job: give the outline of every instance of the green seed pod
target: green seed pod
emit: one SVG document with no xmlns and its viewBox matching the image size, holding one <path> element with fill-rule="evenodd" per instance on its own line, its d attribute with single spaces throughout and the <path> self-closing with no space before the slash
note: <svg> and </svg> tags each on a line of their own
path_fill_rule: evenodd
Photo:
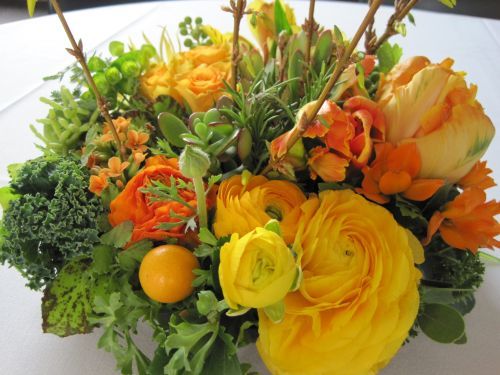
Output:
<svg viewBox="0 0 500 375">
<path fill-rule="evenodd" d="M 125 47 L 123 42 L 118 41 L 112 41 L 109 45 L 109 52 L 114 56 L 121 56 L 124 52 Z"/>
<path fill-rule="evenodd" d="M 187 36 L 188 33 L 186 29 L 185 28 L 181 28 L 180 30 L 180 34 L 183 36 Z"/>
<path fill-rule="evenodd" d="M 185 24 L 191 24 L 192 22 L 192 18 L 188 16 L 184 19 Z"/>
<path fill-rule="evenodd" d="M 96 72 L 101 71 L 106 68 L 106 64 L 102 59 L 97 56 L 93 56 L 89 59 L 88 64 L 89 70 L 92 72 Z"/>
<path fill-rule="evenodd" d="M 195 22 L 197 25 L 201 25 L 203 23 L 203 19 L 201 17 L 197 17 L 195 18 Z"/>
<path fill-rule="evenodd" d="M 193 41 L 190 39 L 186 39 L 184 42 L 184 46 L 189 48 L 193 46 Z"/>
<path fill-rule="evenodd" d="M 148 60 L 153 57 L 157 55 L 157 51 L 156 51 L 155 47 L 150 44 L 145 44 L 141 46 L 141 50 L 148 59 Z"/>
<path fill-rule="evenodd" d="M 110 84 L 115 85 L 121 81 L 122 77 L 122 75 L 118 68 L 112 66 L 105 71 L 105 76 L 109 83 L 112 83 Z"/>
<path fill-rule="evenodd" d="M 198 28 L 197 28 L 193 30 L 191 34 L 193 38 L 198 39 L 200 35 L 200 32 Z"/>
<path fill-rule="evenodd" d="M 98 73 L 93 77 L 96 85 L 99 91 L 102 95 L 107 95 L 107 94 L 110 90 L 110 85 L 105 76 L 103 73 Z"/>
<path fill-rule="evenodd" d="M 124 77 L 129 78 L 135 78 L 139 76 L 141 72 L 141 67 L 139 63 L 135 61 L 131 60 L 128 60 L 123 63 L 121 67 L 121 71 Z"/>
</svg>

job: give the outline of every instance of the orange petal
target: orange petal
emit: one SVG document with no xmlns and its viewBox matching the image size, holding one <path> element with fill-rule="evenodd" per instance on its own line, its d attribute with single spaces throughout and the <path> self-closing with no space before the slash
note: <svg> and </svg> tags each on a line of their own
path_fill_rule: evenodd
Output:
<svg viewBox="0 0 500 375">
<path fill-rule="evenodd" d="M 430 179 L 419 179 L 413 181 L 411 185 L 407 190 L 403 192 L 403 196 L 410 200 L 417 201 L 423 201 L 428 199 L 434 195 L 444 184 L 444 180 Z"/>
<path fill-rule="evenodd" d="M 418 174 L 420 170 L 421 166 L 421 161 L 420 154 L 417 147 L 414 143 L 406 143 L 399 146 L 394 150 L 390 154 L 387 161 L 387 166 L 389 170 L 396 171 L 404 171 L 408 173 L 411 178 L 415 178 Z"/>
<path fill-rule="evenodd" d="M 471 212 L 477 207 L 482 204 L 486 201 L 486 195 L 484 191 L 476 188 L 469 188 L 462 193 L 458 196 L 451 202 L 446 205 L 446 209 L 443 211 L 443 215 L 447 218 L 451 219 L 458 218 Z"/>
<path fill-rule="evenodd" d="M 439 211 L 436 211 L 431 218 L 428 224 L 427 232 L 427 236 L 426 237 L 422 242 L 424 246 L 428 245 L 431 241 L 434 235 L 440 227 L 444 219 L 445 219 Z"/>
<path fill-rule="evenodd" d="M 475 254 L 476 254 L 480 245 L 469 236 L 467 232 L 460 231 L 450 225 L 442 225 L 440 228 L 440 232 L 443 239 L 447 244 L 455 248 L 465 250 L 469 250 Z"/>
<path fill-rule="evenodd" d="M 344 180 L 347 166 L 350 163 L 345 159 L 328 151 L 328 149 L 320 147 L 317 147 L 312 150 L 308 163 L 312 171 L 319 176 L 326 182 L 339 182 Z"/>
<path fill-rule="evenodd" d="M 471 187 L 475 187 L 484 190 L 496 186 L 494 179 L 489 175 L 492 173 L 492 169 L 487 168 L 486 161 L 481 161 L 476 163 L 469 173 L 460 179 L 458 184 L 461 188 L 466 189 Z"/>
<path fill-rule="evenodd" d="M 389 171 L 383 174 L 379 182 L 379 186 L 382 193 L 386 195 L 391 195 L 403 192 L 407 190 L 411 185 L 412 181 L 411 177 L 407 172 L 403 171 L 397 172 L 393 171 Z"/>
<path fill-rule="evenodd" d="M 337 151 L 343 155 L 347 158 L 350 158 L 352 155 L 350 148 L 350 142 L 354 136 L 354 127 L 352 123 L 345 121 L 335 121 L 329 130 L 325 137 L 325 142 L 328 147 L 333 149 Z"/>
</svg>

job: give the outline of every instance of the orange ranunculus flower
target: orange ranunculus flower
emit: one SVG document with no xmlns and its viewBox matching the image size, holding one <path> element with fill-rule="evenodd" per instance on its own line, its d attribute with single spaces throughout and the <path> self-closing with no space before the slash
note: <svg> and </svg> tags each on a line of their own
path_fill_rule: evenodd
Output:
<svg viewBox="0 0 500 375">
<path fill-rule="evenodd" d="M 307 125 L 306 131 L 301 135 L 306 138 L 318 138 L 325 146 L 319 146 L 311 150 L 308 162 L 313 179 L 318 175 L 326 182 L 343 181 L 345 178 L 346 168 L 351 164 L 359 169 L 367 164 L 373 152 L 373 141 L 383 141 L 385 130 L 384 116 L 373 101 L 359 96 L 348 99 L 344 104 L 343 110 L 331 101 L 325 101 L 320 110 L 316 119 Z M 279 160 L 286 149 L 287 142 L 301 132 L 300 117 L 311 112 L 314 101 L 303 107 L 297 116 L 299 120 L 293 129 L 274 140 L 271 144 L 271 160 Z"/>
<path fill-rule="evenodd" d="M 469 250 L 476 254 L 479 248 L 488 248 L 492 249 L 500 246 L 500 242 L 496 238 L 500 233 L 500 225 L 496 219 L 495 216 L 500 214 L 500 202 L 494 201 L 486 202 L 486 195 L 483 189 L 473 187 L 465 190 L 452 201 L 446 204 L 443 211 L 436 211 L 429 222 L 427 239 L 423 243 L 428 244 L 435 233 L 439 230 L 444 241 L 449 245 L 458 249 Z"/>
<path fill-rule="evenodd" d="M 213 227 L 216 236 L 221 237 L 237 233 L 242 236 L 258 227 L 264 227 L 269 220 L 274 219 L 279 220 L 284 239 L 288 244 L 293 242 L 300 212 L 299 206 L 306 200 L 304 193 L 294 184 L 287 181 L 269 180 L 263 176 L 245 176 L 237 175 L 221 183 L 218 190 L 215 220 Z"/>
<path fill-rule="evenodd" d="M 195 68 L 191 71 L 185 74 L 176 77 L 176 84 L 174 88 L 179 97 L 189 105 L 190 109 L 194 112 L 202 112 L 207 110 L 214 106 L 217 99 L 223 95 L 224 81 L 229 80 L 230 70 L 230 62 L 219 62 L 209 65 L 203 64 Z"/>
<path fill-rule="evenodd" d="M 410 232 L 399 226 L 389 211 L 348 190 L 323 192 L 317 197 L 312 197 L 301 206 L 302 213 L 294 246 L 302 266 L 303 278 L 298 291 L 289 294 L 285 299 L 285 316 L 281 323 L 275 324 L 263 312 L 259 310 L 259 336 L 257 347 L 262 358 L 272 374 L 289 375 L 343 375 L 374 374 L 389 362 L 402 345 L 417 315 L 419 304 L 418 284 L 421 275 L 414 265 L 418 258 L 422 261 L 423 248 Z"/>
<path fill-rule="evenodd" d="M 382 77 L 377 96 L 377 100 L 385 115 L 387 123 L 387 141 L 396 144 L 407 142 L 415 143 L 420 151 L 422 162 L 419 177 L 445 179 L 452 184 L 468 173 L 477 161 L 484 155 L 495 133 L 494 127 L 490 119 L 486 116 L 482 107 L 476 99 L 477 86 L 468 87 L 463 77 L 465 74 L 452 71 L 453 60 L 447 59 L 440 64 L 431 64 L 426 57 L 415 57 L 396 66 L 386 77 Z"/>
<path fill-rule="evenodd" d="M 494 179 L 489 175 L 492 173 L 492 169 L 487 168 L 486 161 L 482 161 L 476 163 L 469 173 L 463 177 L 458 181 L 458 185 L 463 189 L 474 187 L 484 190 L 496 186 Z"/>
<path fill-rule="evenodd" d="M 421 167 L 420 153 L 414 143 L 403 144 L 397 147 L 387 143 L 376 145 L 376 158 L 372 164 L 368 167 L 363 168 L 364 178 L 362 182 L 362 187 L 357 190 L 371 200 L 381 204 L 389 202 L 388 196 L 396 194 L 402 194 L 405 198 L 416 201 L 424 201 L 434 195 L 439 188 L 443 186 L 444 181 L 439 179 L 424 179 L 418 178 Z"/>
<path fill-rule="evenodd" d="M 122 192 L 111 202 L 109 218 L 111 225 L 115 226 L 125 221 L 131 221 L 134 226 L 130 244 L 143 239 L 164 240 L 170 237 L 185 238 L 185 225 L 181 224 L 167 229 L 159 229 L 158 226 L 163 223 L 176 223 L 180 222 L 178 218 L 172 217 L 171 213 L 188 218 L 196 214 L 196 195 L 194 191 L 186 189 L 178 189 L 179 195 L 187 205 L 175 201 L 163 200 L 156 201 L 141 190 L 151 184 L 154 179 L 170 186 L 172 177 L 176 180 L 189 181 L 175 166 L 176 160 L 163 164 L 156 164 L 145 168 L 135 175 L 127 184 Z"/>
</svg>

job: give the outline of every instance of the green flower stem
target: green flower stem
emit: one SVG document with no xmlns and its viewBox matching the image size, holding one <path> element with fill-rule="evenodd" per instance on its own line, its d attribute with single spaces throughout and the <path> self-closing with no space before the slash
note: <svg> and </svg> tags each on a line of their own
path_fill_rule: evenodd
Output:
<svg viewBox="0 0 500 375">
<path fill-rule="evenodd" d="M 192 178 L 193 182 L 195 191 L 197 199 L 197 208 L 199 220 L 199 224 L 200 228 L 207 228 L 208 224 L 207 215 L 205 188 L 203 178 L 200 176 Z"/>
</svg>

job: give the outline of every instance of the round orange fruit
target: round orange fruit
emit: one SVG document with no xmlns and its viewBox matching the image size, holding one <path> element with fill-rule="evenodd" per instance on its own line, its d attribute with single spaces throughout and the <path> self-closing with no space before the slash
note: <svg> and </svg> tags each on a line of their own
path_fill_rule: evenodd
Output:
<svg viewBox="0 0 500 375">
<path fill-rule="evenodd" d="M 199 263 L 195 255 L 189 250 L 183 247 L 175 245 L 162 245 L 151 250 L 145 255 L 140 266 L 139 273 L 139 279 L 142 287 L 147 296 L 156 301 L 164 303 L 173 303 L 181 301 L 191 295 L 193 291 L 192 283 L 195 278 L 193 270 L 199 267 Z"/>
</svg>

